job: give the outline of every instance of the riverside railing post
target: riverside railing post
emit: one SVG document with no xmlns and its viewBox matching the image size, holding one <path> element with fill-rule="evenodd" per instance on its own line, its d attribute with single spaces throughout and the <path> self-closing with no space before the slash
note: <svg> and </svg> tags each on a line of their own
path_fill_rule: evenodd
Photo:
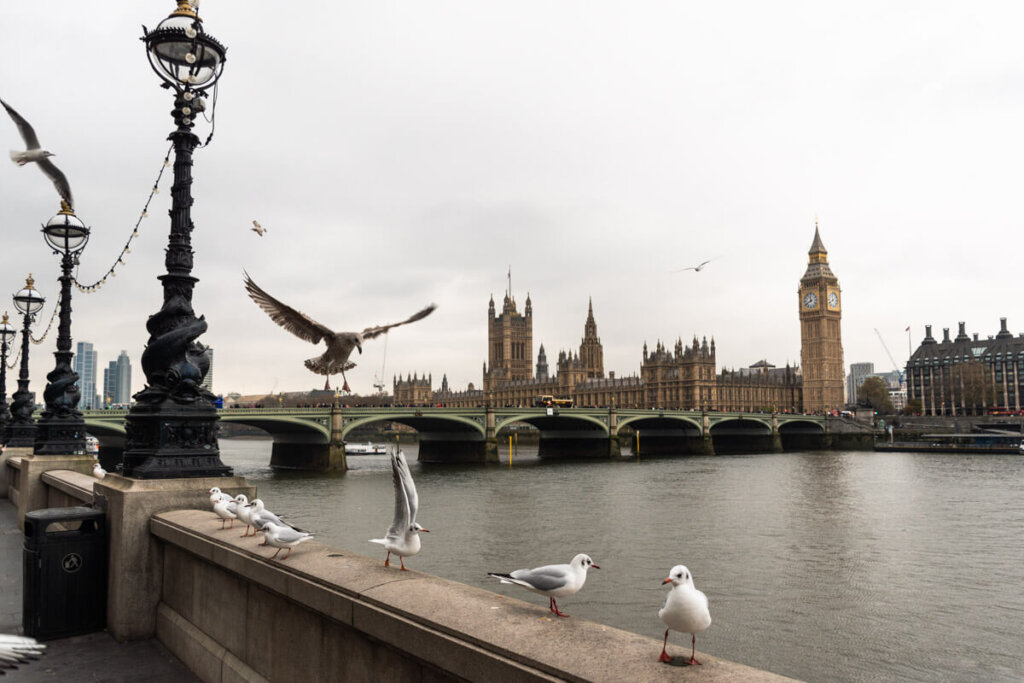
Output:
<svg viewBox="0 0 1024 683">
<path fill-rule="evenodd" d="M 45 301 L 34 288 L 34 282 L 30 274 L 26 281 L 26 287 L 15 295 L 15 304 L 23 315 L 22 342 L 18 384 L 18 388 L 12 396 L 11 411 L 12 415 L 7 446 L 22 448 L 33 448 L 35 443 L 36 425 L 33 419 L 35 404 L 35 397 L 29 390 L 29 371 L 30 327 L 38 311 Z"/>
<path fill-rule="evenodd" d="M 73 253 L 66 250 L 62 256 L 61 264 L 62 274 L 60 278 L 61 288 L 56 358 L 55 368 L 47 375 L 48 383 L 44 391 L 45 407 L 37 423 L 35 455 L 60 455 L 83 454 L 85 449 L 85 426 L 82 414 L 78 409 L 80 391 L 77 384 L 78 376 L 72 368 L 71 305 L 71 272 L 74 266 Z"/>
<path fill-rule="evenodd" d="M 171 223 L 165 259 L 166 274 L 159 276 L 163 289 L 163 307 L 149 318 L 146 326 L 150 336 L 140 362 L 148 384 L 135 396 L 136 402 L 126 418 L 126 443 L 121 474 L 135 479 L 157 479 L 231 476 L 233 470 L 221 462 L 217 437 L 216 397 L 201 385 L 210 368 L 205 346 L 196 340 L 207 330 L 207 322 L 192 311 L 192 295 L 197 279 L 191 275 L 193 260 L 191 234 L 195 227 L 191 218 L 192 157 L 200 139 L 191 131 L 196 113 L 205 110 L 205 90 L 216 83 L 224 63 L 225 48 L 206 33 L 196 11 L 185 1 L 178 1 L 178 8 L 154 29 L 143 36 L 152 68 L 175 94 L 173 117 L 177 127 L 169 136 L 174 148 Z"/>
</svg>

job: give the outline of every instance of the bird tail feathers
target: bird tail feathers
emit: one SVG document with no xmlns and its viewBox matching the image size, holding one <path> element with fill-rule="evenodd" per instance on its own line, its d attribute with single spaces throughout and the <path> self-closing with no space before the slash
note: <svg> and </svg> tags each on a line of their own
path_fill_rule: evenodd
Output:
<svg viewBox="0 0 1024 683">
<path fill-rule="evenodd" d="M 325 361 L 321 355 L 320 357 L 312 358 L 305 361 L 305 366 L 311 371 L 317 374 L 329 376 L 350 370 L 356 366 L 356 362 L 348 361 L 342 366 L 335 365 Z"/>
<path fill-rule="evenodd" d="M 383 538 L 379 539 L 370 539 L 369 542 L 371 542 L 384 545 L 387 541 Z"/>
</svg>

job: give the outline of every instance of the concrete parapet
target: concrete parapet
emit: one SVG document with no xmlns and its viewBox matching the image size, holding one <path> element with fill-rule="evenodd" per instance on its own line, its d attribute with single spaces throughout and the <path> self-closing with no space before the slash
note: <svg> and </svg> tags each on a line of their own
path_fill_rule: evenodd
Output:
<svg viewBox="0 0 1024 683">
<path fill-rule="evenodd" d="M 154 515 L 149 528 L 163 546 L 164 565 L 160 587 L 159 634 L 163 643 L 204 681 L 251 680 L 313 680 L 526 681 L 654 681 L 698 678 L 702 681 L 779 681 L 785 678 L 703 654 L 704 666 L 685 669 L 658 664 L 660 641 L 578 618 L 553 619 L 543 607 L 418 572 L 383 567 L 380 561 L 311 542 L 300 545 L 286 561 L 268 559 L 274 549 L 259 547 L 259 538 L 219 531 L 220 519 L 207 511 L 179 510 Z M 687 648 L 676 645 L 675 654 L 682 655 Z"/>
<path fill-rule="evenodd" d="M 18 481 L 18 520 L 19 528 L 24 529 L 24 517 L 29 512 L 50 507 L 48 487 L 41 478 L 44 473 L 53 470 L 69 470 L 87 475 L 92 470 L 94 459 L 88 455 L 25 455 L 20 458 Z"/>
<path fill-rule="evenodd" d="M 138 480 L 110 473 L 102 480 L 97 480 L 94 486 L 95 503 L 107 511 L 109 548 L 108 603 L 107 607 L 108 631 L 119 641 L 153 638 L 156 633 L 156 618 L 164 566 L 158 545 L 149 532 L 149 520 L 153 515 L 167 510 L 194 509 L 210 509 L 208 489 L 215 486 L 232 495 L 244 492 L 250 499 L 256 496 L 256 487 L 248 485 L 243 477 L 226 477 Z"/>
<path fill-rule="evenodd" d="M 47 508 L 57 508 L 79 506 L 85 504 L 92 504 L 94 498 L 93 493 L 93 486 L 97 479 L 92 476 L 69 470 L 50 470 L 42 474 L 41 479 L 47 490 Z"/>
</svg>

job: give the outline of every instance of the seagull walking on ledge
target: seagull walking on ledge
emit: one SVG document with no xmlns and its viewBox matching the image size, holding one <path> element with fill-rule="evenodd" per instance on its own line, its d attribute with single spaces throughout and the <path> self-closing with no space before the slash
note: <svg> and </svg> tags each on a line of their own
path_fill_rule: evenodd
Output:
<svg viewBox="0 0 1024 683">
<path fill-rule="evenodd" d="M 352 332 L 334 331 L 268 294 L 253 282 L 247 272 L 244 281 L 247 292 L 254 302 L 268 314 L 273 321 L 296 336 L 315 345 L 322 340 L 328 345 L 326 351 L 319 357 L 306 360 L 305 365 L 312 372 L 322 375 L 342 374 L 344 382 L 343 391 L 351 391 L 344 373 L 357 365 L 348 359 L 353 350 L 358 350 L 361 355 L 363 342 L 386 333 L 393 328 L 423 319 L 436 309 L 436 304 L 431 304 L 405 320 L 395 323 L 365 328 L 362 332 Z"/>
<path fill-rule="evenodd" d="M 588 555 L 579 553 L 567 564 L 548 565 L 532 569 L 521 569 L 506 573 L 488 573 L 488 575 L 499 579 L 502 583 L 515 584 L 532 591 L 549 597 L 549 611 L 558 616 L 569 617 L 558 609 L 556 598 L 574 595 L 584 586 L 588 569 L 600 569 Z"/>
<path fill-rule="evenodd" d="M 0 99 L 0 102 L 15 123 L 26 146 L 26 150 L 21 152 L 11 150 L 10 155 L 11 159 L 19 166 L 23 166 L 29 163 L 35 163 L 40 169 L 53 183 L 60 197 L 73 209 L 74 205 L 70 186 L 65 176 L 48 158 L 56 154 L 41 148 L 37 135 L 31 125 L 20 115 L 4 101 Z"/>
</svg>

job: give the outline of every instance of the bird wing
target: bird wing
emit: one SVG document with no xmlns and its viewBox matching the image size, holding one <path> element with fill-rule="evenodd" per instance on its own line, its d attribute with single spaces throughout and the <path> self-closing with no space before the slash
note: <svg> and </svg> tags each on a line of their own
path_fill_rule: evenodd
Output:
<svg viewBox="0 0 1024 683">
<path fill-rule="evenodd" d="M 394 519 L 387 533 L 387 537 L 402 536 L 412 524 L 412 517 L 410 511 L 408 492 L 403 480 L 402 465 L 399 460 L 400 450 L 399 455 L 391 454 L 391 460 L 395 498 Z"/>
<path fill-rule="evenodd" d="M 30 124 L 5 102 L 0 99 L 0 103 L 5 108 L 9 115 L 15 123 L 21 136 L 25 143 L 28 150 L 36 149 L 40 148 L 40 144 L 34 130 Z"/>
<path fill-rule="evenodd" d="M 397 459 L 399 463 L 401 479 L 409 509 L 409 525 L 414 524 L 416 520 L 418 509 L 418 496 L 416 487 L 403 452 L 399 450 L 397 455 Z"/>
<path fill-rule="evenodd" d="M 524 582 L 541 591 L 550 591 L 562 588 L 569 582 L 569 568 L 565 565 L 550 565 L 531 569 L 522 569 L 511 572 L 511 578 Z"/>
<path fill-rule="evenodd" d="M 37 162 L 37 165 L 46 176 L 50 178 L 62 199 L 73 209 L 74 207 L 71 190 L 68 182 L 64 174 L 57 168 L 53 162 L 48 159 L 43 159 Z"/>
<path fill-rule="evenodd" d="M 409 318 L 400 322 L 373 327 L 365 328 L 361 334 L 363 339 L 371 339 L 387 332 L 392 328 L 417 321 L 426 317 L 436 309 L 437 305 L 432 303 Z"/>
<path fill-rule="evenodd" d="M 274 322 L 298 337 L 311 343 L 317 343 L 325 337 L 330 338 L 334 336 L 333 331 L 268 294 L 253 282 L 249 275 L 245 273 L 245 286 L 248 293 L 255 303 L 269 315 Z"/>
</svg>

